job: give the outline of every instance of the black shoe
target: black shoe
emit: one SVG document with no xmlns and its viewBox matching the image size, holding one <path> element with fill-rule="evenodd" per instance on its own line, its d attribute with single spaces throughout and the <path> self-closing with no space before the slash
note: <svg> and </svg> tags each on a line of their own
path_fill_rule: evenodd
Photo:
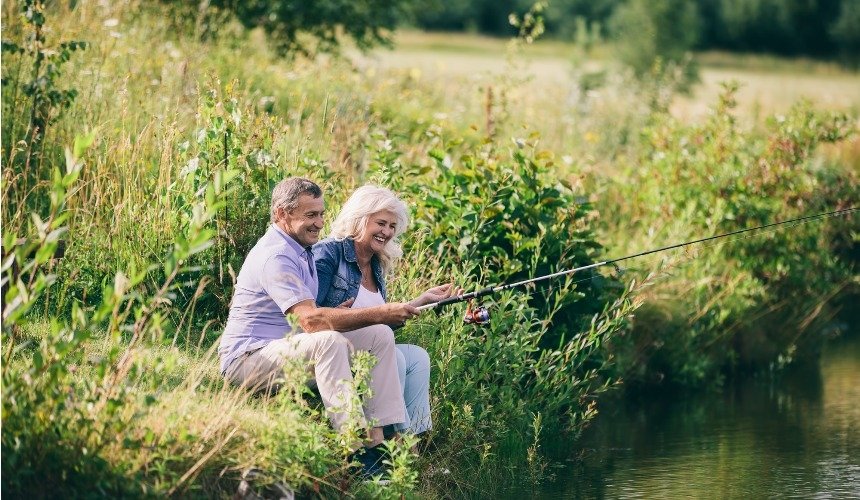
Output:
<svg viewBox="0 0 860 500">
<path fill-rule="evenodd" d="M 360 466 L 356 472 L 358 479 L 364 482 L 369 482 L 371 481 L 386 485 L 389 483 L 389 473 L 388 468 L 383 462 L 388 456 L 388 452 L 382 444 L 370 448 L 364 447 L 349 456 L 350 462 L 358 462 Z"/>
</svg>

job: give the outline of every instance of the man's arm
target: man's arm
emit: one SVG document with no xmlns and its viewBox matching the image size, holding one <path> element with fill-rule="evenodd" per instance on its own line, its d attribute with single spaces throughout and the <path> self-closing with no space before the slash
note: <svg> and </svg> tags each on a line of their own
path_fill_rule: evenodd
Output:
<svg viewBox="0 0 860 500">
<path fill-rule="evenodd" d="M 288 309 L 286 313 L 292 313 L 298 316 L 298 321 L 303 330 L 310 333 L 327 330 L 348 331 L 376 324 L 386 324 L 390 326 L 401 325 L 407 320 L 419 314 L 416 308 L 406 303 L 391 303 L 373 307 L 355 309 L 316 307 L 313 300 L 306 300 L 298 303 Z"/>
</svg>

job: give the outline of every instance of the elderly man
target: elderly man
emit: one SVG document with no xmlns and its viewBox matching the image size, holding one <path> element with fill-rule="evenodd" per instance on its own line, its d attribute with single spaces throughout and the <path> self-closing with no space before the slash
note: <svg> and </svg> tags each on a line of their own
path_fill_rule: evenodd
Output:
<svg viewBox="0 0 860 500">
<path fill-rule="evenodd" d="M 398 376 L 393 334 L 352 334 L 353 330 L 380 323 L 398 325 L 418 314 L 418 310 L 406 303 L 394 303 L 362 309 L 316 307 L 315 302 L 318 286 L 311 246 L 318 241 L 323 224 L 324 202 L 320 187 L 304 178 L 288 178 L 277 185 L 272 193 L 271 225 L 247 256 L 238 275 L 227 324 L 220 343 L 221 373 L 232 383 L 251 388 L 269 388 L 283 373 L 282 368 L 286 359 L 301 359 L 307 363 L 310 378 L 315 381 L 330 419 L 337 430 L 347 421 L 350 402 L 354 400 L 355 393 L 350 366 L 352 348 L 370 351 L 378 360 L 370 375 L 371 397 L 365 402 L 364 415 L 373 424 L 367 445 L 372 448 L 382 442 L 382 426 L 408 421 Z M 291 331 L 285 314 L 295 314 L 302 331 Z"/>
</svg>

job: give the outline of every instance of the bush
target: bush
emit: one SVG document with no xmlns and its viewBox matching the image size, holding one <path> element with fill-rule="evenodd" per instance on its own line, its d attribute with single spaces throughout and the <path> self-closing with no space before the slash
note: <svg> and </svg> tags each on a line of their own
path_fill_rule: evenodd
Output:
<svg viewBox="0 0 860 500">
<path fill-rule="evenodd" d="M 632 371 L 652 380 L 664 377 L 689 385 L 719 379 L 720 374 L 736 369 L 763 367 L 780 360 L 815 356 L 824 338 L 817 333 L 832 314 L 828 305 L 849 283 L 856 270 L 856 257 L 850 255 L 851 242 L 844 238 L 857 224 L 850 216 L 738 237 L 688 249 L 688 256 L 676 256 L 671 265 L 676 278 L 661 284 L 650 294 L 651 302 L 637 321 L 628 351 Z M 661 113 L 655 116 L 652 125 L 642 132 L 640 154 L 628 168 L 629 182 L 616 185 L 615 204 L 607 204 L 620 232 L 651 236 L 638 240 L 644 249 L 851 206 L 856 176 L 838 167 L 811 160 L 817 145 L 839 141 L 851 134 L 852 122 L 841 114 L 813 112 L 806 104 L 797 105 L 788 115 L 775 117 L 764 134 L 741 130 L 732 114 L 734 87 L 729 85 L 710 119 L 703 125 L 685 125 Z"/>
<path fill-rule="evenodd" d="M 615 39 L 619 60 L 631 68 L 639 78 L 653 77 L 659 80 L 664 79 L 679 67 L 683 73 L 682 88 L 686 89 L 698 79 L 697 70 L 691 63 L 690 53 L 697 43 L 700 30 L 701 21 L 696 4 L 682 0 L 664 0 L 654 1 L 632 0 L 618 7 L 610 21 L 609 28 Z"/>
<path fill-rule="evenodd" d="M 410 194 L 416 207 L 415 228 L 421 237 L 410 241 L 410 245 L 429 248 L 438 255 L 448 258 L 453 271 L 475 266 L 477 274 L 469 277 L 489 285 L 515 282 L 593 263 L 599 260 L 603 246 L 597 242 L 592 229 L 596 216 L 588 197 L 574 192 L 570 184 L 553 176 L 553 153 L 538 149 L 538 135 L 534 134 L 528 139 L 514 138 L 510 149 L 487 144 L 465 154 L 454 164 L 451 159 L 452 151 L 431 150 L 435 166 L 411 170 L 389 168 L 386 175 Z M 546 288 L 547 293 L 535 292 L 533 301 L 540 314 L 548 314 L 551 309 L 538 305 L 553 302 L 547 297 L 560 289 L 561 316 L 555 319 L 558 330 L 568 327 L 574 330 L 584 326 L 583 320 L 602 310 L 605 304 L 616 297 L 619 284 L 596 273 L 588 273 L 541 283 L 537 289 Z M 423 183 L 405 182 L 421 172 L 425 174 Z M 517 292 L 532 295 L 527 288 Z"/>
<path fill-rule="evenodd" d="M 555 278 L 536 287 L 523 287 L 488 298 L 492 318 L 486 326 L 464 325 L 461 319 L 463 306 L 443 310 L 438 318 L 422 319 L 406 327 L 400 337 L 428 348 L 434 363 L 433 393 L 436 428 L 431 438 L 437 450 L 434 466 L 462 469 L 447 487 L 429 479 L 424 484 L 438 495 L 456 488 L 470 490 L 479 483 L 484 495 L 503 487 L 501 464 L 490 458 L 524 449 L 535 414 L 542 414 L 540 427 L 580 432 L 595 413 L 590 399 L 610 387 L 604 343 L 627 327 L 628 317 L 638 305 L 617 280 L 594 273 Z M 552 153 L 540 150 L 536 133 L 526 140 L 516 138 L 508 149 L 489 142 L 468 151 L 455 161 L 450 158 L 457 144 L 430 152 L 430 165 L 403 165 L 396 141 L 389 139 L 371 167 L 367 176 L 405 194 L 414 210 L 414 223 L 407 241 L 403 275 L 394 278 L 391 294 L 404 298 L 431 284 L 453 281 L 473 288 L 514 282 L 599 261 L 602 248 L 592 231 L 596 216 L 588 199 L 552 175 Z"/>
</svg>

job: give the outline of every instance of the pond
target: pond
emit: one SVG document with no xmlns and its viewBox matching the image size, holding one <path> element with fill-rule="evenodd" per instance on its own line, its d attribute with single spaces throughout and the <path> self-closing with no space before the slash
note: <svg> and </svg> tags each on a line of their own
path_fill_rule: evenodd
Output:
<svg viewBox="0 0 860 500">
<path fill-rule="evenodd" d="M 518 492 L 536 498 L 860 498 L 860 335 L 833 341 L 824 349 L 819 366 L 788 372 L 776 378 L 751 379 L 717 393 L 689 395 L 661 394 L 604 402 L 599 415 L 575 446 L 548 445 L 547 453 L 567 464 L 554 472 L 555 480 L 545 482 L 536 490 Z"/>
</svg>

